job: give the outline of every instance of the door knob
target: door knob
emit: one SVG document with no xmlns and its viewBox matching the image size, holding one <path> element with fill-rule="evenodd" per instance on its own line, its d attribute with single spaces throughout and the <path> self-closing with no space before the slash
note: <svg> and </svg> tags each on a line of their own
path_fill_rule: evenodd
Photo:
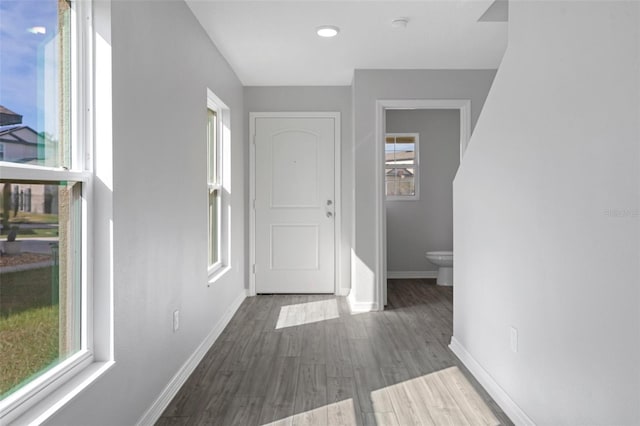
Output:
<svg viewBox="0 0 640 426">
<path fill-rule="evenodd" d="M 332 212 L 327 212 L 326 214 L 327 218 L 331 218 L 333 216 Z"/>
<path fill-rule="evenodd" d="M 327 200 L 327 206 L 329 206 L 333 204 L 332 201 L 333 200 Z"/>
</svg>

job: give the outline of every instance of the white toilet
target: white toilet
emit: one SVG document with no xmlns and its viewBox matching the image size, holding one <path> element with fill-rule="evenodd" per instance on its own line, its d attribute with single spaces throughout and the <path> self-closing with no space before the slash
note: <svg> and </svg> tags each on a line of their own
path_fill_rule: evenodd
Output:
<svg viewBox="0 0 640 426">
<path fill-rule="evenodd" d="M 431 251 L 426 253 L 426 259 L 439 267 L 438 271 L 437 282 L 438 285 L 447 286 L 453 286 L 453 251 Z"/>
</svg>

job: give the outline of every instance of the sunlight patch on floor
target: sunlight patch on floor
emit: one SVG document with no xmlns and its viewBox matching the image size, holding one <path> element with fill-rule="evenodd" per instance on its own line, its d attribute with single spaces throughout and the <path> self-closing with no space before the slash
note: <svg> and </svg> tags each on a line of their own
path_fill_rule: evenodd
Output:
<svg viewBox="0 0 640 426">
<path fill-rule="evenodd" d="M 264 426 L 285 426 L 320 425 L 356 425 L 360 423 L 356 419 L 356 414 L 353 399 L 349 398 L 344 400 L 329 404 L 318 408 L 295 414 L 291 416 L 262 425 Z"/>
<path fill-rule="evenodd" d="M 281 308 L 276 326 L 276 329 L 303 325 L 333 319 L 339 318 L 339 314 L 338 305 L 336 299 L 329 299 L 325 300 L 304 303 L 284 306 Z"/>
<path fill-rule="evenodd" d="M 397 417 L 400 424 L 408 422 L 422 424 L 466 424 L 495 426 L 501 424 L 482 398 L 465 377 L 458 367 L 454 366 L 418 377 L 402 381 L 371 392 L 371 399 L 374 404 L 390 399 Z M 386 372 L 392 377 L 396 374 L 406 374 L 406 370 L 402 368 L 397 371 L 390 369 Z"/>
</svg>

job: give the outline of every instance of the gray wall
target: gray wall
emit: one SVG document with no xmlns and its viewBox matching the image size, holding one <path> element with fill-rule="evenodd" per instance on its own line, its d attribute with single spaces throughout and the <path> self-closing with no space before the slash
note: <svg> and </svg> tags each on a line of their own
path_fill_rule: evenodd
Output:
<svg viewBox="0 0 640 426">
<path fill-rule="evenodd" d="M 376 113 L 375 107 L 377 99 L 471 99 L 471 120 L 473 126 L 477 120 L 495 75 L 495 70 L 412 70 L 408 71 L 394 70 L 356 70 L 353 84 L 354 134 L 354 229 L 352 260 L 352 301 L 365 304 L 374 302 L 376 250 L 376 225 L 375 221 L 376 197 L 374 183 L 376 179 L 375 154 L 380 145 L 375 139 Z"/>
<path fill-rule="evenodd" d="M 640 5 L 636 2 L 566 2 L 510 2 L 509 45 L 454 183 L 454 248 L 455 252 L 454 337 L 535 424 L 543 425 L 640 425 L 640 215 L 640 127 Z M 519 352 L 509 350 L 509 328 L 513 325 L 519 331 Z"/>
<path fill-rule="evenodd" d="M 284 112 L 335 111 L 341 113 L 341 158 L 342 168 L 341 172 L 342 190 L 341 194 L 342 228 L 342 272 L 341 276 L 342 288 L 348 289 L 350 285 L 350 263 L 352 204 L 352 176 L 351 165 L 353 160 L 352 151 L 352 122 L 351 99 L 351 87 L 347 86 L 317 87 L 295 86 L 297 87 L 245 87 L 244 93 L 245 117 L 245 128 L 249 129 L 249 112 Z M 249 184 L 248 179 L 245 186 L 246 199 L 248 203 L 249 191 Z M 245 141 L 247 152 L 251 137 L 247 134 Z M 248 155 L 245 169 L 249 171 Z M 247 210 L 246 224 L 249 223 Z"/>
<path fill-rule="evenodd" d="M 56 414 L 48 423 L 59 425 L 134 425 L 214 327 L 231 304 L 244 294 L 244 153 L 243 89 L 239 81 L 183 2 L 149 1 L 121 2 L 112 3 L 113 143 L 114 345 L 115 365 Z M 231 270 L 214 285 L 207 287 L 206 100 L 206 87 L 213 90 L 231 109 L 232 150 L 231 193 Z M 172 312 L 175 308 L 180 310 L 180 331 L 172 333 Z"/>
<path fill-rule="evenodd" d="M 419 133 L 419 180 L 419 200 L 390 200 L 386 202 L 387 218 L 387 270 L 408 272 L 425 271 L 437 271 L 438 267 L 425 259 L 425 251 L 453 250 L 453 216 L 452 183 L 459 165 L 460 153 L 460 110 L 387 110 L 386 115 L 386 129 L 388 133 Z"/>
</svg>

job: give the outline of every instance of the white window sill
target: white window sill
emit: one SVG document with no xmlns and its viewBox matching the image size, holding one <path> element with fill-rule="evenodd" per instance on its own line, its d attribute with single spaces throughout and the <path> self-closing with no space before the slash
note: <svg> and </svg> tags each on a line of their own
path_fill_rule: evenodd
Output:
<svg viewBox="0 0 640 426">
<path fill-rule="evenodd" d="M 420 198 L 416 196 L 397 197 L 393 196 L 395 197 L 388 197 L 387 196 L 386 201 L 418 201 L 421 199 Z"/>
<path fill-rule="evenodd" d="M 208 286 L 210 286 L 214 284 L 218 281 L 232 269 L 231 266 L 223 266 L 221 267 L 216 269 L 210 272 L 209 271 L 208 280 Z"/>
<path fill-rule="evenodd" d="M 93 362 L 71 379 L 31 407 L 24 413 L 17 418 L 13 418 L 7 423 L 2 418 L 2 424 L 17 424 L 40 425 L 89 386 L 114 365 L 115 361 L 109 361 L 105 362 Z"/>
</svg>

